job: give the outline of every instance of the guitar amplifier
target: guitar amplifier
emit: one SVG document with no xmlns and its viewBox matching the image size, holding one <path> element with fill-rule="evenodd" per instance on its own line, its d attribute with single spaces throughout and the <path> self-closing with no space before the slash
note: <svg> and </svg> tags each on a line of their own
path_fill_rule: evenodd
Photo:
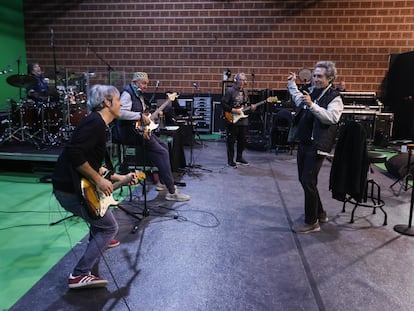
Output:
<svg viewBox="0 0 414 311">
<path fill-rule="evenodd" d="M 195 124 L 195 130 L 198 132 L 203 132 L 210 133 L 211 131 L 211 123 L 212 125 L 211 118 L 212 114 L 211 113 L 211 97 L 194 97 L 193 105 L 194 111 L 194 116 L 198 116 L 202 117 L 202 120 L 198 120 L 194 122 Z"/>
<path fill-rule="evenodd" d="M 226 122 L 223 115 L 223 110 L 220 102 L 213 102 L 213 118 L 212 133 L 221 133 L 225 132 L 226 128 Z"/>
<path fill-rule="evenodd" d="M 392 113 L 379 113 L 376 115 L 374 129 L 375 127 L 375 135 L 373 144 L 377 146 L 386 146 L 391 139 L 392 139 L 393 131 L 394 114 Z"/>
</svg>

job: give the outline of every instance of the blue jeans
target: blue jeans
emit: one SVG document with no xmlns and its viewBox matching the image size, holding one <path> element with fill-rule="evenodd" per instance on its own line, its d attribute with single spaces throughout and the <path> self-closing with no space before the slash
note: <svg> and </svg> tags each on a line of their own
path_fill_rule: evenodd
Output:
<svg viewBox="0 0 414 311">
<path fill-rule="evenodd" d="M 78 194 L 63 192 L 58 190 L 54 190 L 55 197 L 64 209 L 84 219 L 89 224 L 90 234 L 89 242 L 85 251 L 73 270 L 73 275 L 88 274 L 106 249 L 111 240 L 114 238 L 118 231 L 118 225 L 116 220 L 111 211 L 108 209 L 104 216 L 96 219 L 90 217 L 85 209 L 83 199 Z"/>
</svg>

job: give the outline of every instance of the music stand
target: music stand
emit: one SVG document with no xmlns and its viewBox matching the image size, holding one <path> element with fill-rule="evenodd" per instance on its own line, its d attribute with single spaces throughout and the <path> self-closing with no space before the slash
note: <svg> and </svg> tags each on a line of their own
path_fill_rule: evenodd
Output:
<svg viewBox="0 0 414 311">
<path fill-rule="evenodd" d="M 205 171 L 212 172 L 211 170 L 204 168 L 200 165 L 196 164 L 194 164 L 194 154 L 193 156 L 194 150 L 194 143 L 196 134 L 194 120 L 194 96 L 193 99 L 190 103 L 190 108 L 188 121 L 191 127 L 191 132 L 190 153 L 190 161 L 188 165 L 186 166 L 192 169 L 200 169 Z"/>
</svg>

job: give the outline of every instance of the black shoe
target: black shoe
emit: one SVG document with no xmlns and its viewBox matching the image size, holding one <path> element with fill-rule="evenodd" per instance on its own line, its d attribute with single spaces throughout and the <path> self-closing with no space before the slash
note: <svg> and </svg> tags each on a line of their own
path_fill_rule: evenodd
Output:
<svg viewBox="0 0 414 311">
<path fill-rule="evenodd" d="M 250 163 L 243 158 L 239 158 L 241 159 L 237 159 L 236 162 L 237 164 L 246 165 L 244 166 L 250 165 L 248 164 Z"/>
<path fill-rule="evenodd" d="M 228 161 L 228 166 L 235 168 L 237 168 L 237 166 L 235 162 L 233 161 L 229 162 Z"/>
<path fill-rule="evenodd" d="M 325 211 L 321 213 L 318 216 L 319 223 L 327 223 L 329 220 L 327 213 Z"/>
</svg>

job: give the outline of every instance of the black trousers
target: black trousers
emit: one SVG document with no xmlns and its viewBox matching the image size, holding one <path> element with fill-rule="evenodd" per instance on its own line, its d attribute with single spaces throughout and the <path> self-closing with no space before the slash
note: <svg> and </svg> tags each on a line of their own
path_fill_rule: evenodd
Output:
<svg viewBox="0 0 414 311">
<path fill-rule="evenodd" d="M 324 210 L 320 198 L 317 186 L 319 172 L 321 168 L 325 156 L 317 154 L 317 150 L 314 145 L 309 145 L 299 144 L 297 155 L 297 164 L 299 180 L 304 191 L 305 199 L 305 224 L 315 224 L 319 215 L 324 212 Z"/>
<path fill-rule="evenodd" d="M 227 156 L 228 162 L 234 161 L 234 147 L 237 141 L 237 148 L 236 160 L 242 158 L 242 155 L 247 143 L 248 126 L 242 125 L 232 124 L 228 123 L 226 127 L 226 138 L 227 152 Z"/>
</svg>

